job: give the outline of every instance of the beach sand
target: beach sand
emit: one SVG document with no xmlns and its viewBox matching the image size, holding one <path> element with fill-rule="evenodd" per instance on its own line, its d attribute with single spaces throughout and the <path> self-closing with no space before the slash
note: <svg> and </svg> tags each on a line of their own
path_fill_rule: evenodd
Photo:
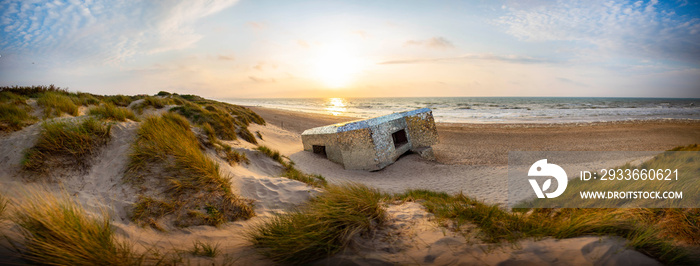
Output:
<svg viewBox="0 0 700 266">
<path fill-rule="evenodd" d="M 408 189 L 427 189 L 455 194 L 460 192 L 488 203 L 506 204 L 508 200 L 508 151 L 664 151 L 677 146 L 700 143 L 700 122 L 682 121 L 614 122 L 606 123 L 576 124 L 438 124 L 439 144 L 433 146 L 438 162 L 427 161 L 415 154 L 408 154 L 382 170 L 374 172 L 346 170 L 341 166 L 313 153 L 303 151 L 299 134 L 306 129 L 329 124 L 354 120 L 354 118 L 296 112 L 256 107 L 251 107 L 254 111 L 262 116 L 269 124 L 268 128 L 278 127 L 282 131 L 289 131 L 284 140 L 276 143 L 278 149 L 297 163 L 298 168 L 306 172 L 323 175 L 332 183 L 358 182 L 373 186 L 387 192 L 402 192 Z M 585 170 L 590 165 L 613 167 L 647 158 L 646 154 L 636 155 L 632 157 L 596 159 L 579 165 L 570 165 L 566 168 Z"/>
<path fill-rule="evenodd" d="M 508 151 L 662 151 L 678 146 L 691 144 L 700 142 L 700 121 L 663 120 L 647 121 L 553 124 L 467 124 L 437 123 L 440 143 L 433 147 L 439 163 L 447 164 L 486 165 L 507 165 Z M 249 107 L 259 114 L 269 123 L 290 131 L 300 134 L 306 129 L 330 124 L 357 120 L 357 118 L 297 112 L 259 107 Z"/>
</svg>

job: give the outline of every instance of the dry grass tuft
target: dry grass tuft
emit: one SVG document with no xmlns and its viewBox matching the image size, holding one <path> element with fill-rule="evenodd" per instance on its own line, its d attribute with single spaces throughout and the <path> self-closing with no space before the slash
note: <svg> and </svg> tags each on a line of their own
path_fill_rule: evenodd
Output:
<svg viewBox="0 0 700 266">
<path fill-rule="evenodd" d="M 19 205 L 11 218 L 20 227 L 23 238 L 24 250 L 20 250 L 24 258 L 34 263 L 40 264 L 63 265 L 134 265 L 143 264 L 146 260 L 145 256 L 134 253 L 126 243 L 118 242 L 115 238 L 107 211 L 103 210 L 100 216 L 91 215 L 85 211 L 79 203 L 65 195 L 59 198 L 48 192 L 32 194 Z M 23 241 L 18 238 L 14 241 Z"/>
<path fill-rule="evenodd" d="M 190 128 L 189 122 L 182 116 L 172 113 L 167 113 L 160 117 L 149 117 L 142 124 L 136 141 L 133 145 L 127 175 L 130 182 L 144 191 L 148 190 L 152 195 L 142 198 L 135 204 L 132 213 L 132 219 L 143 225 L 150 225 L 164 217 L 173 217 L 175 226 L 208 225 L 217 225 L 230 221 L 254 217 L 251 201 L 239 197 L 231 192 L 229 179 L 219 175 L 219 166 L 206 156 L 200 148 L 199 142 Z M 159 171 L 150 171 L 155 168 Z"/>
<path fill-rule="evenodd" d="M 46 92 L 41 94 L 37 100 L 37 105 L 44 107 L 44 116 L 47 118 L 61 115 L 64 113 L 74 116 L 78 116 L 78 107 L 69 96 L 56 92 Z"/>
<path fill-rule="evenodd" d="M 4 220 L 5 218 L 4 214 L 7 209 L 7 207 L 9 203 L 9 201 L 6 197 L 1 194 L 0 195 L 0 221 Z"/>
<path fill-rule="evenodd" d="M 38 173 L 47 173 L 52 169 L 57 167 L 68 168 L 77 168 L 84 171 L 87 167 L 89 157 L 108 142 L 110 138 L 110 132 L 111 126 L 103 124 L 93 119 L 87 119 L 80 123 L 64 122 L 47 122 L 42 125 L 42 130 L 36 144 L 25 152 L 25 157 L 22 163 L 23 169 Z"/>
<path fill-rule="evenodd" d="M 128 107 L 132 101 L 133 101 L 140 98 L 139 96 L 133 96 L 117 95 L 114 95 L 110 96 L 103 96 L 103 101 L 106 103 L 110 103 L 116 106 L 124 107 Z"/>
<path fill-rule="evenodd" d="M 35 122 L 36 118 L 30 115 L 31 107 L 25 104 L 7 103 L 0 103 L 0 131 L 15 131 L 20 129 Z"/>
<path fill-rule="evenodd" d="M 349 246 L 353 238 L 359 235 L 369 235 L 385 222 L 385 209 L 379 204 L 383 197 L 379 191 L 359 184 L 348 184 L 340 186 L 328 186 L 326 192 L 320 195 L 295 211 L 277 216 L 266 222 L 253 228 L 248 234 L 249 239 L 261 250 L 263 254 L 275 261 L 285 264 L 305 264 L 334 254 Z"/>
<path fill-rule="evenodd" d="M 306 174 L 302 172 L 295 168 L 295 163 L 287 158 L 287 161 L 285 161 L 285 157 L 280 154 L 278 150 L 273 150 L 265 146 L 258 146 L 257 150 L 274 160 L 281 164 L 285 169 L 281 176 L 284 177 L 302 182 L 317 187 L 325 187 L 327 184 L 327 180 L 323 176 L 319 175 L 312 175 Z"/>
<path fill-rule="evenodd" d="M 123 107 L 118 107 L 110 103 L 106 103 L 104 104 L 90 109 L 89 114 L 92 115 L 98 116 L 103 119 L 113 120 L 118 121 L 125 121 L 129 119 L 133 121 L 138 121 L 134 114 L 130 109 Z"/>
<path fill-rule="evenodd" d="M 215 257 L 220 253 L 219 248 L 219 244 L 212 244 L 199 241 L 195 241 L 197 242 L 194 242 L 193 247 L 190 253 L 195 256 L 200 256 L 213 258 Z"/>
</svg>

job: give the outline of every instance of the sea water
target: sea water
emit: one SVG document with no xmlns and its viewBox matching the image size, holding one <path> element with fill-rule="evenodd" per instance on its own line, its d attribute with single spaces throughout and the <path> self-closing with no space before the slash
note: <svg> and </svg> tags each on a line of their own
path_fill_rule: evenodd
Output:
<svg viewBox="0 0 700 266">
<path fill-rule="evenodd" d="M 442 97 L 440 98 L 329 98 L 257 99 L 221 99 L 227 102 L 247 106 L 257 106 L 287 110 L 362 118 L 367 118 L 426 107 L 432 109 L 436 122 L 467 123 L 559 123 L 670 119 L 687 119 L 696 120 L 700 119 L 700 99 L 658 98 L 612 98 L 546 97 Z"/>
</svg>

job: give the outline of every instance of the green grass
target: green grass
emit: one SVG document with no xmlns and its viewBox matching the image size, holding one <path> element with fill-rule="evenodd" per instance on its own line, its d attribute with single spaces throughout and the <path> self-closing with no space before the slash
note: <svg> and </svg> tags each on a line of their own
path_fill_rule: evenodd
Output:
<svg viewBox="0 0 700 266">
<path fill-rule="evenodd" d="M 107 211 L 103 210 L 100 216 L 91 215 L 84 210 L 79 203 L 65 195 L 61 198 L 45 192 L 33 194 L 21 203 L 13 214 L 12 219 L 21 231 L 23 248 L 21 255 L 26 259 L 36 264 L 67 265 L 136 265 L 145 263 L 145 257 L 132 251 L 127 244 L 115 240 L 114 232 Z"/>
<path fill-rule="evenodd" d="M 657 209 L 661 213 L 647 212 L 650 210 L 636 209 L 521 209 L 511 212 L 502 209 L 498 206 L 486 204 L 461 194 L 453 196 L 443 193 L 421 190 L 412 190 L 394 197 L 394 199 L 413 201 L 420 200 L 427 210 L 438 218 L 452 223 L 456 229 L 465 224 L 475 224 L 478 229 L 477 238 L 489 243 L 497 243 L 503 241 L 514 242 L 526 238 L 554 237 L 560 239 L 591 235 L 601 235 L 619 236 L 628 240 L 630 246 L 635 249 L 658 259 L 667 264 L 681 264 L 688 263 L 690 259 L 688 252 L 679 241 L 684 241 L 683 237 L 672 237 L 682 235 L 698 237 L 697 225 L 698 217 L 697 211 L 678 209 Z M 680 233 L 675 230 L 680 225 Z M 662 220 L 667 224 L 658 222 Z"/>
<path fill-rule="evenodd" d="M 44 108 L 44 116 L 48 118 L 55 116 L 59 116 L 64 113 L 74 116 L 78 116 L 78 107 L 73 101 L 70 97 L 57 92 L 46 92 L 41 94 L 37 100 L 38 105 Z"/>
<path fill-rule="evenodd" d="M 354 237 L 360 235 L 370 235 L 386 221 L 385 210 L 381 207 L 380 202 L 383 196 L 379 191 L 357 184 L 348 184 L 340 186 L 328 186 L 326 192 L 311 200 L 297 210 L 277 216 L 255 227 L 248 233 L 248 237 L 252 242 L 264 255 L 277 262 L 284 264 L 305 264 L 334 254 L 349 246 Z"/>
<path fill-rule="evenodd" d="M 279 151 L 271 149 L 269 147 L 260 145 L 262 146 L 257 146 L 257 150 L 260 151 L 260 152 L 283 165 L 286 164 L 283 159 Z"/>
<path fill-rule="evenodd" d="M 0 103 L 0 131 L 14 131 L 19 130 L 25 126 L 29 125 L 35 122 L 36 118 L 30 115 L 31 108 L 25 104 L 24 105 L 13 103 Z"/>
<path fill-rule="evenodd" d="M 263 140 L 263 139 L 262 135 L 260 131 L 256 131 L 256 133 L 255 133 L 257 137 L 261 140 Z"/>
<path fill-rule="evenodd" d="M 32 98 L 37 98 L 41 94 L 47 92 L 56 92 L 65 94 L 69 94 L 67 90 L 56 86 L 52 84 L 47 86 L 8 86 L 0 87 L 0 91 L 5 92 L 9 92 L 18 95 L 20 95 Z"/>
<path fill-rule="evenodd" d="M 12 92 L 8 91 L 0 91 L 0 103 L 7 103 L 22 104 L 26 103 L 27 97 L 22 95 L 16 94 Z"/>
<path fill-rule="evenodd" d="M 87 106 L 92 105 L 96 105 L 100 103 L 101 101 L 94 95 L 87 93 L 78 92 L 74 94 L 69 94 L 70 97 L 73 102 L 77 105 Z"/>
<path fill-rule="evenodd" d="M 488 205 L 461 194 L 453 196 L 448 194 L 423 190 L 413 190 L 394 196 L 394 200 L 420 200 L 427 210 L 440 219 L 453 223 L 455 229 L 464 224 L 475 224 L 479 229 L 477 237 L 486 242 L 495 243 L 503 241 L 514 242 L 524 238 L 539 238 L 544 237 L 569 238 L 587 235 L 603 235 L 618 236 L 627 239 L 629 246 L 668 264 L 696 264 L 700 258 L 696 255 L 700 249 L 700 209 L 667 208 L 663 209 L 641 208 L 622 208 L 616 209 L 594 208 L 582 209 L 568 208 L 564 209 L 530 208 L 524 207 L 536 207 L 538 199 L 523 204 L 509 212 L 495 205 Z M 700 173 L 693 154 L 665 152 L 643 163 L 639 167 L 645 169 L 671 168 L 693 173 Z M 672 149 L 671 151 L 698 151 L 700 147 L 696 144 Z M 610 189 L 613 184 L 600 182 L 595 184 L 600 190 Z M 685 185 L 686 191 L 697 191 L 695 187 Z M 577 181 L 573 179 L 569 186 Z"/>
<path fill-rule="evenodd" d="M 265 121 L 258 115 L 247 108 L 239 106 L 205 99 L 198 96 L 190 95 L 181 95 L 173 94 L 172 99 L 175 101 L 179 100 L 185 102 L 180 106 L 172 108 L 171 111 L 178 113 L 186 117 L 195 124 L 202 126 L 208 124 L 213 128 L 216 133 L 216 137 L 225 140 L 236 140 L 238 136 L 249 143 L 258 144 L 255 135 L 249 131 L 248 126 L 251 122 L 257 124 L 264 125 Z"/>
<path fill-rule="evenodd" d="M 191 103 L 187 103 L 183 105 L 173 108 L 169 111 L 177 113 L 186 117 L 195 124 L 211 128 L 215 134 L 216 137 L 223 140 L 236 140 L 237 136 L 236 131 L 237 125 L 234 118 L 231 115 L 224 113 L 217 109 L 212 109 L 215 111 L 211 111 L 203 108 L 196 104 Z"/>
<path fill-rule="evenodd" d="M 38 173 L 46 173 L 56 167 L 77 168 L 80 170 L 86 170 L 89 158 L 101 147 L 105 145 L 110 139 L 110 132 L 111 126 L 99 122 L 93 119 L 87 119 L 80 123 L 66 122 L 45 122 L 42 126 L 41 132 L 34 146 L 28 149 L 25 153 L 25 157 L 22 163 L 23 169 Z"/>
<path fill-rule="evenodd" d="M 319 187 L 325 187 L 327 184 L 327 180 L 323 176 L 319 175 L 312 175 L 306 174 L 295 168 L 293 161 L 289 160 L 285 161 L 284 157 L 277 151 L 261 145 L 257 147 L 257 150 L 274 160 L 281 164 L 285 168 L 281 175 L 283 177 L 303 182 L 312 186 Z"/>
<path fill-rule="evenodd" d="M 172 99 L 158 96 L 147 96 L 143 98 L 143 101 L 137 104 L 132 107 L 137 113 L 142 114 L 144 109 L 149 108 L 147 107 L 152 107 L 155 109 L 160 109 L 165 107 L 165 106 L 173 103 Z"/>
<path fill-rule="evenodd" d="M 216 147 L 217 153 L 219 153 L 221 157 L 225 160 L 231 165 L 237 164 L 240 163 L 248 163 L 250 162 L 246 155 L 244 153 L 240 153 L 237 151 L 233 150 L 231 146 L 226 144 L 221 143 L 217 143 Z"/>
<path fill-rule="evenodd" d="M 700 148 L 697 144 L 674 148 L 636 166 L 627 164 L 613 169 L 646 171 L 650 169 L 678 169 L 678 180 L 657 180 L 651 181 L 617 180 L 583 181 L 578 178 L 571 179 L 567 186 L 567 190 L 560 196 L 554 199 L 536 199 L 518 204 L 516 208 L 532 208 L 556 206 L 570 206 L 595 207 L 602 202 L 582 199 L 578 191 L 683 191 L 683 201 L 690 202 L 700 202 L 700 193 L 692 193 L 700 190 L 700 181 L 694 177 L 700 176 Z M 604 203 L 606 207 L 612 205 L 621 206 L 653 206 L 660 203 L 665 204 L 681 204 L 677 200 L 635 199 L 606 199 Z"/>
<path fill-rule="evenodd" d="M 150 190 L 151 196 L 141 198 L 134 206 L 131 217 L 135 221 L 142 225 L 152 225 L 165 216 L 173 216 L 175 226 L 208 225 L 218 225 L 225 222 L 254 217 L 251 201 L 239 197 L 231 192 L 229 179 L 221 176 L 219 172 L 219 166 L 204 154 L 195 135 L 190 129 L 190 124 L 184 117 L 173 113 L 167 113 L 159 117 L 149 117 L 142 124 L 138 132 L 138 136 L 132 147 L 127 174 L 128 181 L 143 191 Z M 159 170 L 152 172 L 154 168 Z"/>
<path fill-rule="evenodd" d="M 94 115 L 104 119 L 119 121 L 125 121 L 128 119 L 135 121 L 138 121 L 134 114 L 130 109 L 123 107 L 118 107 L 110 103 L 105 103 L 105 104 L 91 108 L 89 112 L 90 115 Z"/>
<path fill-rule="evenodd" d="M 155 108 L 156 109 L 160 109 L 171 103 L 171 102 L 168 98 L 156 97 L 149 96 L 144 98 L 144 100 L 143 104 L 146 106 L 151 106 Z"/>
<path fill-rule="evenodd" d="M 113 95 L 109 96 L 104 96 L 102 97 L 104 102 L 106 103 L 110 103 L 116 106 L 124 107 L 128 107 L 131 102 L 139 98 L 138 96 L 134 96 L 116 95 Z"/>
<path fill-rule="evenodd" d="M 215 257 L 220 253 L 219 248 L 219 244 L 215 244 L 213 245 L 209 243 L 205 243 L 200 241 L 196 241 L 195 243 L 194 241 L 193 247 L 190 253 L 195 256 L 200 256 L 213 258 Z"/>
</svg>

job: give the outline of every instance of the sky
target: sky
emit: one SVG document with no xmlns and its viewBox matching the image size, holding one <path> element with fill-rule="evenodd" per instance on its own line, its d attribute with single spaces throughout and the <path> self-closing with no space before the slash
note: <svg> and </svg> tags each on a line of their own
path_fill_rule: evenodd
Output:
<svg viewBox="0 0 700 266">
<path fill-rule="evenodd" d="M 0 86 L 54 84 L 71 90 L 101 94 L 154 94 L 161 90 L 217 98 L 408 97 L 496 96 L 537 97 L 683 97 L 700 98 L 700 2 L 684 1 L 541 1 L 537 0 L 515 1 L 286 1 L 248 0 L 134 1 L 106 0 L 66 1 L 0 0 Z"/>
</svg>

